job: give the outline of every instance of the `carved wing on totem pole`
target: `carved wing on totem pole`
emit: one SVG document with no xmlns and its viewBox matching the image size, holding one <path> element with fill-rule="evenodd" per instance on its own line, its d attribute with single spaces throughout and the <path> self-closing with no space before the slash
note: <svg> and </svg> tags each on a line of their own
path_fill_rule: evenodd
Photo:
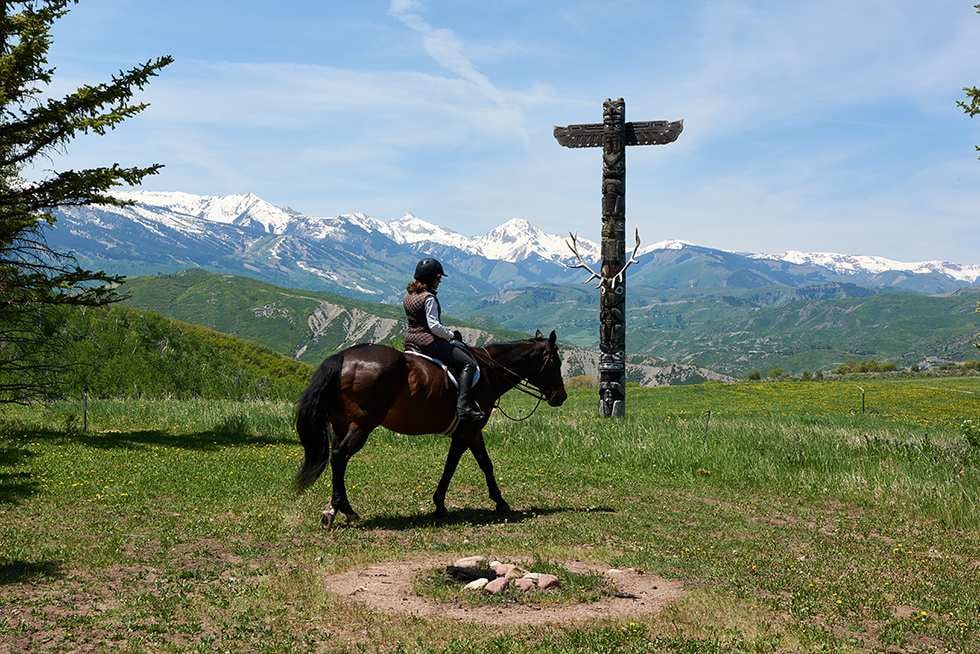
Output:
<svg viewBox="0 0 980 654">
<path fill-rule="evenodd" d="M 604 130 L 602 124 L 581 124 L 577 125 L 569 125 L 564 127 L 554 126 L 554 135 L 559 144 L 565 147 L 573 148 L 596 147 L 601 147 L 603 143 Z"/>
<path fill-rule="evenodd" d="M 683 120 L 678 121 L 664 121 L 630 122 L 625 124 L 626 132 L 625 142 L 627 146 L 636 145 L 665 144 L 675 142 L 683 130 Z"/>
<path fill-rule="evenodd" d="M 678 121 L 661 121 L 631 122 L 625 124 L 625 145 L 667 144 L 676 140 L 683 130 L 683 120 Z M 554 127 L 554 136 L 560 145 L 571 148 L 602 147 L 605 134 L 604 126 L 600 124 L 577 124 L 573 125 Z"/>
</svg>

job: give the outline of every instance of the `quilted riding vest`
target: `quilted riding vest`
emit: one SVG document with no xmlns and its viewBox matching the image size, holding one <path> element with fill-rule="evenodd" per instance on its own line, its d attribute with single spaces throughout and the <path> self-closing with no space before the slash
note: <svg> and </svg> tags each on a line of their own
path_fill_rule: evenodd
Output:
<svg viewBox="0 0 980 654">
<path fill-rule="evenodd" d="M 406 295 L 403 302 L 403 306 L 406 314 L 408 326 L 406 331 L 405 342 L 406 347 L 411 346 L 422 349 L 432 344 L 436 338 L 429 329 L 425 313 L 425 303 L 427 298 L 431 297 L 435 298 L 437 315 L 441 320 L 441 307 L 435 294 L 428 291 L 417 293 L 411 293 Z"/>
</svg>

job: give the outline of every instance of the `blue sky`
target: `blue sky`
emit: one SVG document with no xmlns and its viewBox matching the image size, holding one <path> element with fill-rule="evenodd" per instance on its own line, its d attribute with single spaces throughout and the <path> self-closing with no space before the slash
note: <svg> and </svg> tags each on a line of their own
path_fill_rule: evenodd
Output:
<svg viewBox="0 0 980 654">
<path fill-rule="evenodd" d="M 963 86 L 980 84 L 980 19 L 970 1 L 678 2 L 359 1 L 227 2 L 209 1 L 83 0 L 56 28 L 50 63 L 58 67 L 56 90 L 105 79 L 116 70 L 167 52 L 177 59 L 143 94 L 152 107 L 108 136 L 77 140 L 54 167 L 161 162 L 167 167 L 144 188 L 210 194 L 253 192 L 274 203 L 321 215 L 359 211 L 394 219 L 407 211 L 470 235 L 522 216 L 554 233 L 571 230 L 598 239 L 600 152 L 560 148 L 552 137 L 552 125 L 599 121 L 604 97 L 624 96 L 628 120 L 685 119 L 685 131 L 674 145 L 629 149 L 627 216 L 646 242 L 670 238 L 745 251 L 819 250 L 882 255 L 905 260 L 941 258 L 966 263 L 980 263 L 980 165 L 973 147 L 980 142 L 980 119 L 969 119 L 953 105 Z"/>
</svg>

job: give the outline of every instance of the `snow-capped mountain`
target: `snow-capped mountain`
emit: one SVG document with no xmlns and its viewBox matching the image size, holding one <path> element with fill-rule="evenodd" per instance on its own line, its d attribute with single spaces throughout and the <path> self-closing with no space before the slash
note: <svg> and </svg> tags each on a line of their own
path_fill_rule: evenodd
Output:
<svg viewBox="0 0 980 654">
<path fill-rule="evenodd" d="M 641 246 L 637 252 L 637 257 L 659 250 L 680 250 L 686 247 L 696 245 L 687 241 L 674 239 L 660 241 L 646 246 Z"/>
<path fill-rule="evenodd" d="M 568 261 L 575 258 L 568 246 L 569 237 L 549 234 L 534 226 L 527 219 L 520 218 L 510 220 L 474 240 L 475 246 L 482 255 L 488 259 L 512 262 L 522 261 L 533 255 L 552 261 Z M 598 259 L 600 252 L 598 245 L 591 241 L 577 237 L 579 255 L 588 260 L 593 261 Z"/>
<path fill-rule="evenodd" d="M 308 216 L 292 210 L 279 208 L 251 193 L 223 196 L 203 196 L 179 192 L 117 192 L 116 197 L 137 203 L 121 211 L 172 225 L 176 228 L 199 232 L 203 225 L 194 224 L 194 220 L 257 228 L 268 234 L 296 233 L 315 239 L 339 238 L 347 224 L 369 231 L 382 234 L 399 244 L 435 244 L 447 246 L 492 260 L 519 262 L 533 256 L 552 261 L 568 261 L 575 258 L 566 245 L 567 237 L 547 233 L 521 218 L 512 219 L 482 235 L 471 237 L 426 221 L 410 212 L 395 220 L 383 221 L 362 213 L 353 213 L 332 217 Z M 579 237 L 579 253 L 587 259 L 595 262 L 600 254 L 598 244 Z M 106 211 L 119 211 L 113 207 L 101 207 Z"/>
<path fill-rule="evenodd" d="M 405 244 L 432 243 L 453 247 L 472 254 L 482 254 L 479 249 L 475 247 L 472 238 L 426 221 L 409 212 L 400 218 L 389 222 L 376 221 L 376 228 L 396 242 Z"/>
<path fill-rule="evenodd" d="M 278 234 L 283 233 L 296 214 L 290 211 L 279 208 L 251 193 L 221 196 L 203 196 L 179 192 L 116 192 L 115 197 L 135 202 L 137 207 L 151 207 L 165 210 L 172 213 L 195 218 L 205 221 L 236 225 L 244 227 L 256 227 L 267 233 Z"/>
<path fill-rule="evenodd" d="M 980 276 L 980 265 L 965 265 L 938 260 L 919 262 L 902 262 L 878 256 L 858 255 L 848 255 L 826 252 L 805 252 L 794 250 L 789 250 L 778 254 L 749 254 L 749 258 L 783 261 L 799 265 L 816 265 L 844 275 L 854 275 L 859 273 L 878 274 L 895 271 L 923 274 L 938 273 L 970 284 L 975 283 Z"/>
<path fill-rule="evenodd" d="M 312 216 L 272 204 L 252 194 L 204 196 L 185 193 L 133 192 L 118 195 L 134 203 L 124 207 L 104 206 L 68 207 L 56 213 L 58 219 L 48 239 L 58 249 L 75 251 L 83 263 L 116 273 L 137 274 L 196 267 L 251 276 L 278 283 L 397 302 L 420 254 L 438 256 L 454 279 L 444 292 L 469 297 L 533 285 L 576 284 L 582 273 L 565 265 L 575 261 L 564 236 L 546 233 L 524 218 L 510 220 L 479 236 L 469 236 L 432 223 L 411 213 L 386 221 L 359 212 L 334 216 Z M 965 286 L 980 285 L 980 266 L 934 261 L 907 264 L 885 258 L 791 251 L 778 254 L 748 254 L 701 246 L 675 238 L 642 246 L 629 276 L 631 286 L 655 289 L 726 289 L 799 288 L 816 284 L 846 284 L 871 289 L 886 287 L 925 293 L 948 293 Z M 596 243 L 578 238 L 579 253 L 593 265 L 601 251 Z"/>
</svg>

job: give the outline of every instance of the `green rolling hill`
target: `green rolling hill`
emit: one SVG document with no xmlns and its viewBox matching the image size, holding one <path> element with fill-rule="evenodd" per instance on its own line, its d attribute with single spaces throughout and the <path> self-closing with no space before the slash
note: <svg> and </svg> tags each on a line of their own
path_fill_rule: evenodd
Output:
<svg viewBox="0 0 980 654">
<path fill-rule="evenodd" d="M 170 274 L 130 278 L 120 290 L 128 299 L 124 302 L 130 306 L 154 311 L 185 321 L 205 325 L 221 332 L 259 343 L 304 362 L 315 364 L 340 349 L 361 342 L 372 342 L 400 346 L 403 340 L 404 314 L 400 306 L 366 302 L 328 293 L 285 288 L 243 277 L 196 269 Z M 447 317 L 447 324 L 459 327 L 467 343 L 480 344 L 492 339 L 503 340 L 525 337 L 524 333 L 504 329 L 484 328 Z"/>
<path fill-rule="evenodd" d="M 121 290 L 128 295 L 127 304 L 155 311 L 256 342 L 303 361 L 315 364 L 340 349 L 359 342 L 376 342 L 401 347 L 404 319 L 402 307 L 364 302 L 326 293 L 283 288 L 248 278 L 197 269 L 173 274 L 131 278 Z M 677 365 L 647 356 L 631 357 L 627 372 L 629 380 L 648 386 L 729 379 L 695 365 Z M 492 326 L 493 315 L 476 317 L 471 325 L 447 316 L 446 322 L 461 329 L 467 342 L 481 344 L 491 340 L 504 341 L 528 337 L 537 327 L 546 332 L 555 326 L 554 317 L 537 306 L 526 309 L 527 313 L 537 315 L 541 322 L 515 331 Z M 577 347 L 559 331 L 564 361 L 563 372 L 566 377 L 581 375 L 597 376 L 598 354 L 594 349 Z"/>
<path fill-rule="evenodd" d="M 699 291 L 631 286 L 627 345 L 637 364 L 663 366 L 673 363 L 697 366 L 737 377 L 776 366 L 790 372 L 832 368 L 850 359 L 883 358 L 907 367 L 930 355 L 959 360 L 978 356 L 972 344 L 980 326 L 980 314 L 974 313 L 980 291 L 966 288 L 942 297 L 900 292 L 875 292 L 849 284 L 827 283 L 798 288 L 772 287 Z M 122 289 L 131 304 L 262 344 L 276 351 L 314 365 L 339 349 L 358 342 L 401 343 L 404 319 L 401 307 L 356 300 L 326 293 L 284 288 L 247 278 L 197 269 L 173 274 L 130 278 Z M 543 285 L 505 291 L 452 304 L 470 323 L 447 317 L 448 324 L 460 325 L 469 343 L 523 338 L 536 329 L 556 329 L 568 352 L 569 374 L 588 373 L 592 367 L 588 353 L 595 347 L 598 309 L 596 292 L 586 287 Z M 569 346 L 583 348 L 574 357 Z"/>
<path fill-rule="evenodd" d="M 184 323 L 152 312 L 119 306 L 99 308 L 61 308 L 49 314 L 50 324 L 44 329 L 56 346 L 52 351 L 58 365 L 68 365 L 58 376 L 60 384 L 52 389 L 54 397 L 80 397 L 86 390 L 92 397 L 248 399 L 295 400 L 307 384 L 314 368 L 261 346 L 226 335 L 202 326 Z"/>
<path fill-rule="evenodd" d="M 627 317 L 629 353 L 670 361 L 692 363 L 728 374 L 743 375 L 752 370 L 779 367 L 789 372 L 831 368 L 845 361 L 873 357 L 909 366 L 929 355 L 958 360 L 976 358 L 979 352 L 972 346 L 980 329 L 980 314 L 974 313 L 980 290 L 969 288 L 939 297 L 900 292 L 875 293 L 852 285 L 824 284 L 794 289 L 771 287 L 757 289 L 696 292 L 631 286 Z M 552 285 L 502 291 L 461 305 L 460 312 L 471 318 L 492 318 L 505 327 L 516 329 L 549 322 L 568 340 L 582 346 L 594 345 L 598 328 L 598 298 L 594 289 Z"/>
</svg>

